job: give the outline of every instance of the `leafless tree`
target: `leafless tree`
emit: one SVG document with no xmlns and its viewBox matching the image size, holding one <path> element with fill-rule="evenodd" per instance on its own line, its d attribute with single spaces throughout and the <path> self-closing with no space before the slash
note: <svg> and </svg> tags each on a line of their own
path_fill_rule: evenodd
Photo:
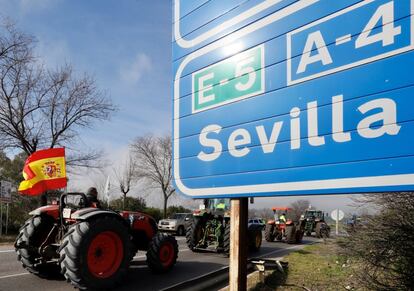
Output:
<svg viewBox="0 0 414 291">
<path fill-rule="evenodd" d="M 292 209 L 289 214 L 289 215 L 294 221 L 298 221 L 303 213 L 305 212 L 305 210 L 309 208 L 310 204 L 311 203 L 307 200 L 301 199 L 302 200 L 298 200 L 290 204 L 290 208 L 292 208 Z"/>
<path fill-rule="evenodd" d="M 123 197 L 123 209 L 125 209 L 125 202 L 127 194 L 129 193 L 134 182 L 135 168 L 135 161 L 131 159 L 131 158 L 128 154 L 128 156 L 124 163 L 117 169 L 113 169 L 113 170 L 116 180 Z"/>
<path fill-rule="evenodd" d="M 165 218 L 167 214 L 168 199 L 176 192 L 172 184 L 172 145 L 170 136 L 156 137 L 149 135 L 146 136 L 139 137 L 132 143 L 131 148 L 136 164 L 136 177 L 145 179 L 153 187 L 160 188 L 163 196 L 163 214 Z"/>
<path fill-rule="evenodd" d="M 359 199 L 360 206 L 364 208 L 374 208 L 379 210 L 375 213 L 364 215 L 349 232 L 349 236 L 340 241 L 344 254 L 350 257 L 356 267 L 355 277 L 369 290 L 412 290 L 414 283 L 414 193 L 408 192 L 402 192 L 400 193 L 385 193 L 369 195 L 365 195 Z"/>
<path fill-rule="evenodd" d="M 115 108 L 105 94 L 96 87 L 95 80 L 89 76 L 85 75 L 79 77 L 74 74 L 71 65 L 66 65 L 56 70 L 47 70 L 34 55 L 35 39 L 19 31 L 11 24 L 4 24 L 0 28 L 0 139 L 4 148 L 20 149 L 28 155 L 41 148 L 51 148 L 59 146 L 65 146 L 73 144 L 76 139 L 81 128 L 90 127 L 94 121 L 107 119 Z M 99 156 L 99 152 L 81 154 L 77 151 L 74 156 L 68 156 L 68 164 L 79 166 L 91 166 L 90 161 Z"/>
</svg>

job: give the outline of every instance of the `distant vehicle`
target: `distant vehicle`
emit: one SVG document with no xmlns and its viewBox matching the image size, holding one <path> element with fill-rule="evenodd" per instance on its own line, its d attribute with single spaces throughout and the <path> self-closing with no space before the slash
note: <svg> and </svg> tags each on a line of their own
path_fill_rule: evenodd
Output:
<svg viewBox="0 0 414 291">
<path fill-rule="evenodd" d="M 286 207 L 274 207 L 272 209 L 274 213 L 274 219 L 267 222 L 265 229 L 265 237 L 266 241 L 270 242 L 277 241 L 283 241 L 290 244 L 297 244 L 301 243 L 304 233 L 305 226 L 305 222 L 302 218 L 299 222 L 295 223 L 290 219 L 286 219 L 282 220 L 280 215 L 286 216 L 287 212 L 293 209 Z"/>
<path fill-rule="evenodd" d="M 186 239 L 188 248 L 194 252 L 201 250 L 206 251 L 221 252 L 228 255 L 230 251 L 230 199 L 224 199 L 205 199 L 204 204 L 198 209 L 194 211 L 193 218 L 187 227 Z M 258 223 L 249 223 L 248 226 L 245 242 L 251 251 L 257 251 L 260 249 L 262 242 L 262 226 Z"/>
<path fill-rule="evenodd" d="M 249 226 L 252 225 L 259 225 L 263 231 L 263 228 L 264 230 L 266 224 L 263 219 L 259 218 L 252 218 L 248 220 L 248 224 Z"/>
<path fill-rule="evenodd" d="M 330 228 L 329 226 L 325 221 L 325 216 L 324 212 L 316 210 L 306 210 L 304 214 L 302 215 L 304 220 L 306 221 L 305 226 L 305 234 L 310 237 L 312 233 L 315 232 L 317 238 L 324 238 L 329 237 L 330 232 Z"/>
<path fill-rule="evenodd" d="M 179 236 L 183 236 L 185 235 L 186 225 L 188 221 L 192 218 L 192 214 L 190 213 L 176 213 L 171 217 L 167 219 L 163 219 L 159 221 L 158 226 L 159 231 L 170 232 L 177 234 Z"/>
</svg>

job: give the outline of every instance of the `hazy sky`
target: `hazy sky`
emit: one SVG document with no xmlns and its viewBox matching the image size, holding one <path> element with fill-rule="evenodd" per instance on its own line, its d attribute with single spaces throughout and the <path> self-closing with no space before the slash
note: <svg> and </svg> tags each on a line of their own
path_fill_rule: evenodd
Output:
<svg viewBox="0 0 414 291">
<path fill-rule="evenodd" d="M 148 133 L 162 134 L 171 132 L 172 105 L 170 96 L 172 79 L 171 50 L 171 31 L 172 3 L 167 0 L 48 0 L 0 0 L 2 17 L 9 17 L 16 22 L 18 28 L 36 37 L 38 41 L 37 46 L 37 53 L 48 67 L 55 68 L 66 63 L 71 63 L 79 75 L 86 71 L 95 76 L 98 86 L 107 92 L 119 109 L 110 122 L 98 123 L 93 129 L 82 132 L 82 139 L 86 146 L 103 148 L 107 151 L 110 159 L 119 160 L 124 157 L 128 145 L 134 137 Z M 351 201 L 345 196 L 306 197 L 316 206 L 328 211 L 337 207 L 347 209 Z M 257 198 L 254 207 L 260 208 L 286 205 L 300 197 L 285 198 Z M 96 175 L 79 179 L 72 179 L 73 189 L 81 190 L 94 182 Z M 147 196 L 147 200 L 156 205 L 161 201 Z M 142 194 L 139 188 L 135 188 L 135 195 Z M 189 201 L 179 202 L 190 205 Z M 179 203 L 176 198 L 172 203 Z"/>
</svg>

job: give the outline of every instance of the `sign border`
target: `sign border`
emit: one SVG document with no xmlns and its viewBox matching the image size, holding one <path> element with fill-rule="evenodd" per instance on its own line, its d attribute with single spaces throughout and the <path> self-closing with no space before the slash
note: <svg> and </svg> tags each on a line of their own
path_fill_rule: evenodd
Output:
<svg viewBox="0 0 414 291">
<path fill-rule="evenodd" d="M 186 196 L 194 198 L 225 197 L 235 197 L 252 196 L 252 193 L 258 194 L 263 194 L 263 196 L 279 196 L 290 196 L 312 194 L 320 195 L 334 193 L 347 194 L 340 189 L 362 189 L 357 192 L 362 193 L 368 189 L 377 189 L 380 187 L 390 187 L 392 192 L 394 187 L 401 187 L 414 185 L 414 174 L 407 174 L 376 176 L 368 176 L 364 177 L 302 181 L 279 183 L 262 184 L 241 186 L 231 186 L 207 188 L 189 188 L 185 186 L 180 177 L 179 152 L 180 90 L 180 84 L 181 76 L 186 66 L 193 60 L 223 46 L 228 45 L 240 38 L 307 7 L 319 2 L 319 0 L 301 0 L 262 19 L 218 41 L 212 43 L 186 56 L 180 64 L 176 72 L 174 81 L 173 114 L 173 182 L 179 192 Z M 313 193 L 316 191 L 326 191 L 323 193 Z M 330 193 L 326 192 L 331 189 Z M 411 19 L 413 22 L 413 14 Z M 412 5 L 414 0 L 411 0 Z"/>
</svg>

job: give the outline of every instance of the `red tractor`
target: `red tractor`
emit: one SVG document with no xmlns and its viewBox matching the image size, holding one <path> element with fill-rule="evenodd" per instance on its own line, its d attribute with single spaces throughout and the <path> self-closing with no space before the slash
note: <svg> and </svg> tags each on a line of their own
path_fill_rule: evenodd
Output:
<svg viewBox="0 0 414 291">
<path fill-rule="evenodd" d="M 97 208 L 94 203 L 90 204 L 85 194 L 81 193 L 66 193 L 61 195 L 59 203 L 44 206 L 30 212 L 31 218 L 27 220 L 21 228 L 15 243 L 18 259 L 28 271 L 41 277 L 47 277 L 60 272 L 71 284 L 80 289 L 109 289 L 119 283 L 128 270 L 130 262 L 138 250 L 146 251 L 147 263 L 154 272 L 165 272 L 171 269 L 176 263 L 178 252 L 178 246 L 175 238 L 158 232 L 156 221 L 150 216 L 144 213 L 127 211 L 117 212 Z"/>
<path fill-rule="evenodd" d="M 286 207 L 275 207 L 272 209 L 274 213 L 274 219 L 268 221 L 265 227 L 265 237 L 266 241 L 270 242 L 277 241 L 284 241 L 290 244 L 301 243 L 304 233 L 304 227 L 305 225 L 303 220 L 301 220 L 296 224 L 290 219 L 279 219 L 286 216 L 288 212 L 293 209 Z"/>
</svg>

